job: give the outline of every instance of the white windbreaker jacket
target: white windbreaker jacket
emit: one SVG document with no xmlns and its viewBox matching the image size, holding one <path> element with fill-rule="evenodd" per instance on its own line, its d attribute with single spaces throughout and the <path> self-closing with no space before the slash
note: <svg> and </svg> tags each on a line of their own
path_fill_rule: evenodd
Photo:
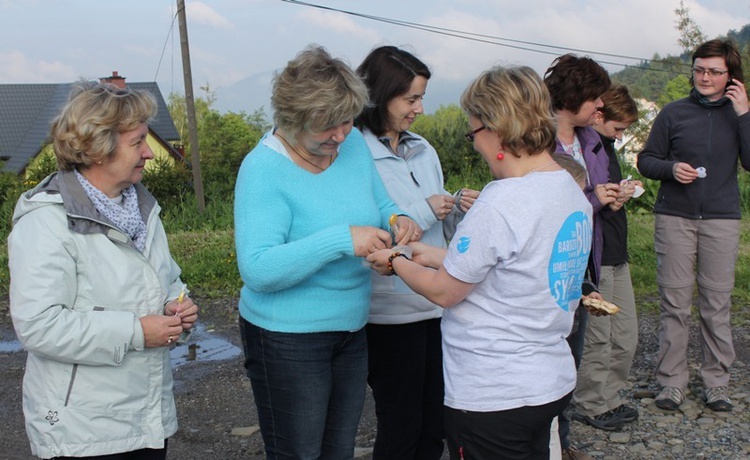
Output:
<svg viewBox="0 0 750 460">
<path fill-rule="evenodd" d="M 438 155 L 434 148 L 422 137 L 408 131 L 404 133 L 407 144 L 407 150 L 403 158 L 397 157 L 368 129 L 363 129 L 363 135 L 370 149 L 377 169 L 392 200 L 423 229 L 422 242 L 439 247 L 447 247 L 446 239 L 451 238 L 457 224 L 465 215 L 456 205 L 444 221 L 438 220 L 426 199 L 435 194 L 449 194 L 443 187 L 443 175 Z M 442 308 L 434 304 L 412 290 L 397 276 L 382 276 L 373 270 L 371 275 L 372 287 L 371 307 L 368 322 L 375 324 L 405 324 L 442 317 Z"/>
<path fill-rule="evenodd" d="M 148 314 L 161 314 L 167 301 L 177 297 L 182 287 L 179 268 L 171 257 L 165 232 L 158 216 L 160 208 L 148 191 L 140 184 L 136 185 L 141 212 L 149 230 L 144 253 L 138 250 L 128 236 L 117 229 L 95 209 L 72 172 L 59 172 L 51 175 L 18 199 L 13 218 L 14 227 L 8 239 L 10 275 L 10 310 L 15 330 L 28 355 L 23 385 L 23 407 L 32 453 L 43 458 L 62 456 L 92 456 L 150 448 L 163 448 L 164 440 L 176 432 L 177 424 L 168 347 L 146 348 L 139 318 Z"/>
</svg>

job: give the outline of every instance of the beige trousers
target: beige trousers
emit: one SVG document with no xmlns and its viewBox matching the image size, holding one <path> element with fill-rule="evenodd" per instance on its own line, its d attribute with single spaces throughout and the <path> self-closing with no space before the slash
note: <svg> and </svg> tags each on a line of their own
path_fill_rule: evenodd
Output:
<svg viewBox="0 0 750 460">
<path fill-rule="evenodd" d="M 605 413 L 621 405 L 625 401 L 619 396 L 619 391 L 626 388 L 630 371 L 638 342 L 638 324 L 632 283 L 628 263 L 615 266 L 602 266 L 600 271 L 599 292 L 604 299 L 613 302 L 622 309 L 615 315 L 597 317 L 589 314 L 585 337 L 583 353 L 578 372 L 578 379 L 574 395 L 577 412 L 592 417 Z"/>
<path fill-rule="evenodd" d="M 659 355 L 655 371 L 656 380 L 663 386 L 671 386 L 686 390 L 689 379 L 687 356 L 689 338 L 688 327 L 695 283 L 697 279 L 697 298 L 695 302 L 700 318 L 701 345 L 703 360 L 699 371 L 705 387 L 727 386 L 729 381 L 729 368 L 735 358 L 730 321 L 731 295 L 734 286 L 735 270 L 739 241 L 740 220 L 724 219 L 694 220 L 658 214 L 655 220 L 655 248 L 657 259 L 657 280 L 660 296 L 660 308 Z"/>
</svg>

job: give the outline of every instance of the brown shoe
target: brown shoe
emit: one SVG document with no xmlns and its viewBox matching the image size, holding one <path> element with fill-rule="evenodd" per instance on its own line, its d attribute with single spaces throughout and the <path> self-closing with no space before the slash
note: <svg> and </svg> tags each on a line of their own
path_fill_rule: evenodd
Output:
<svg viewBox="0 0 750 460">
<path fill-rule="evenodd" d="M 562 449 L 562 460 L 595 460 L 591 456 L 579 450 L 578 448 L 571 444 L 567 449 Z"/>
</svg>

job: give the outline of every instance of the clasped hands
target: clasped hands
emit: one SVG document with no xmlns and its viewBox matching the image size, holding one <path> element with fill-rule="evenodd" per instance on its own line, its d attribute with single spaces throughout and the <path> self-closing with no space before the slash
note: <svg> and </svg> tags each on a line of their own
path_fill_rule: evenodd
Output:
<svg viewBox="0 0 750 460">
<path fill-rule="evenodd" d="M 392 248 L 394 241 L 396 245 L 405 245 L 413 241 L 418 241 L 422 236 L 422 230 L 414 220 L 407 216 L 403 215 L 399 215 L 391 228 L 392 233 L 382 229 L 370 226 L 351 226 L 350 228 L 354 249 L 354 255 L 358 257 L 366 257 L 379 250 Z"/>
<path fill-rule="evenodd" d="M 642 187 L 642 182 L 637 180 L 627 180 L 619 184 L 613 183 L 606 183 L 595 185 L 594 192 L 600 202 L 604 206 L 609 206 L 611 210 L 618 211 L 628 200 L 632 198 L 637 187 Z"/>
<path fill-rule="evenodd" d="M 419 242 L 410 242 L 407 246 L 411 252 L 411 258 L 410 260 L 422 266 L 436 269 L 440 267 L 445 256 L 446 249 L 440 248 Z M 376 271 L 381 275 L 392 275 L 388 264 L 388 260 L 393 252 L 398 249 L 385 248 L 377 251 L 367 256 L 366 261 L 371 264 L 371 268 Z"/>
<path fill-rule="evenodd" d="M 180 335 L 184 331 L 190 330 L 198 319 L 198 306 L 188 297 L 184 297 L 180 302 L 176 298 L 165 305 L 163 315 L 155 314 L 147 315 L 140 318 L 140 322 L 143 330 L 145 346 L 150 347 L 170 346 Z"/>
</svg>

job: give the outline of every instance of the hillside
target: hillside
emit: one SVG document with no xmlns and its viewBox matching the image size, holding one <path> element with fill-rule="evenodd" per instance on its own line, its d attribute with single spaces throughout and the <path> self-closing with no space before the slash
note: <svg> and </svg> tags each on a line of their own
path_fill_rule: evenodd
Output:
<svg viewBox="0 0 750 460">
<path fill-rule="evenodd" d="M 650 61 L 641 62 L 638 66 L 628 67 L 611 75 L 613 80 L 627 85 L 635 97 L 642 98 L 652 101 L 658 101 L 665 90 L 669 82 L 680 76 L 689 76 L 690 68 L 690 53 L 685 53 L 680 56 L 670 56 L 662 57 L 655 53 Z M 744 73 L 746 77 L 750 74 L 750 24 L 743 26 L 739 31 L 730 30 L 724 35 L 716 38 L 728 38 L 736 42 L 742 55 Z"/>
</svg>

